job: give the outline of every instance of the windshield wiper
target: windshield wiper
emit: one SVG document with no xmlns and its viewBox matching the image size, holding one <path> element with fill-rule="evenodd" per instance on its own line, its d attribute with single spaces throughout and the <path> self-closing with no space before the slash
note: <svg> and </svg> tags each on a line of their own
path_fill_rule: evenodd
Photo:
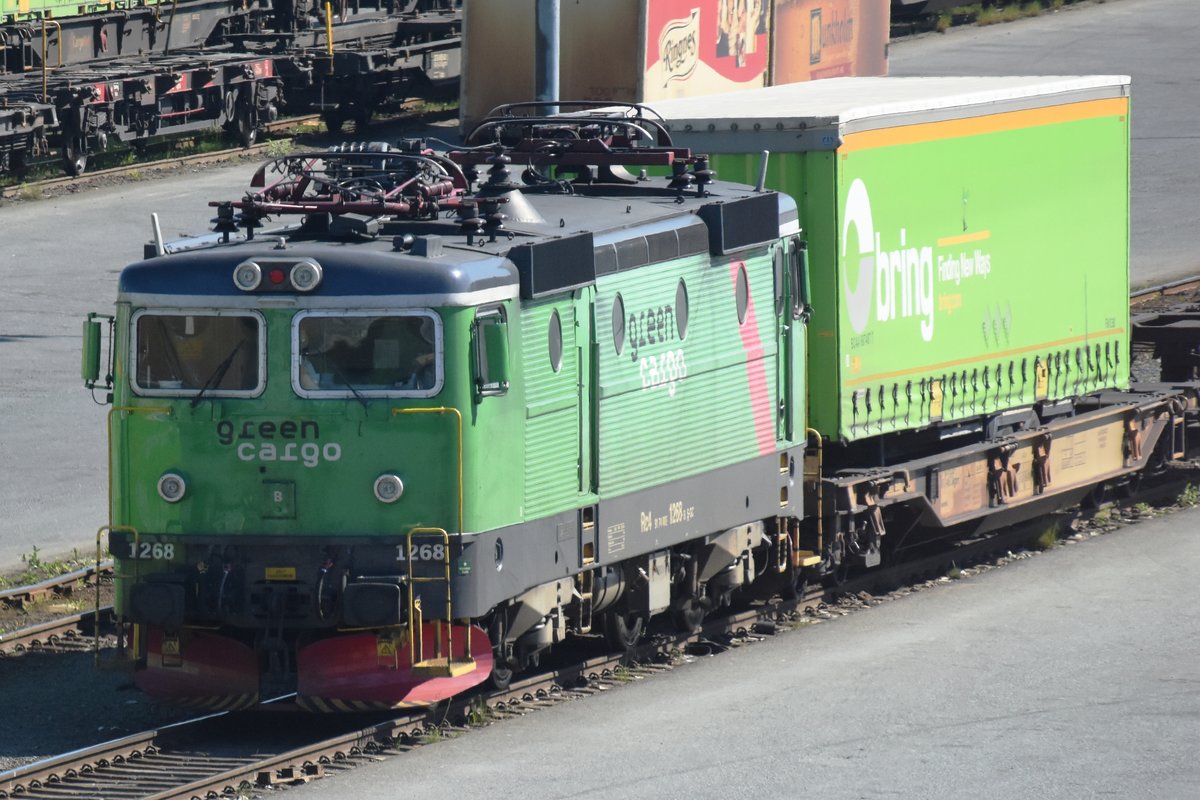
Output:
<svg viewBox="0 0 1200 800">
<path fill-rule="evenodd" d="M 202 386 L 198 392 L 192 399 L 190 405 L 193 409 L 197 407 L 202 400 L 205 394 L 209 389 L 219 385 L 230 368 L 235 357 L 245 340 L 240 340 L 229 354 L 216 368 Z"/>
<path fill-rule="evenodd" d="M 339 367 L 334 359 L 328 357 L 328 351 L 314 352 L 305 350 L 301 352 L 301 359 L 309 359 L 311 364 L 311 357 L 315 355 L 324 357 L 325 364 L 327 365 L 337 382 L 349 389 L 354 396 L 362 405 L 366 410 L 368 406 L 365 398 L 359 391 L 348 379 Z"/>
<path fill-rule="evenodd" d="M 359 391 L 346 377 L 334 361 L 330 359 L 329 365 L 338 381 L 348 388 L 362 405 L 364 409 L 367 409 L 367 401 Z"/>
</svg>

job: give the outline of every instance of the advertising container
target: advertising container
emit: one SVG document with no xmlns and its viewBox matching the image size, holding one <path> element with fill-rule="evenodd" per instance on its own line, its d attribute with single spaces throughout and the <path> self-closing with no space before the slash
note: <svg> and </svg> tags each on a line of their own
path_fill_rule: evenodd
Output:
<svg viewBox="0 0 1200 800">
<path fill-rule="evenodd" d="M 1130 81 L 1124 76 L 1030 78 L 843 78 L 651 104 L 667 120 L 676 144 L 710 154 L 721 179 L 756 183 L 767 150 L 766 186 L 796 197 L 809 255 L 812 315 L 808 329 L 809 424 L 832 439 L 850 441 L 1020 409 L 1129 383 L 1129 213 Z"/>
<path fill-rule="evenodd" d="M 825 77 L 885 74 L 890 11 L 886 0 L 723 0 L 607 0 L 596 2 L 560 4 L 560 98 L 570 100 L 605 100 L 639 102 L 728 92 Z M 461 102 L 462 121 L 467 130 L 499 104 L 530 100 L 535 97 L 536 0 L 509 0 L 503 3 L 467 3 L 464 7 L 464 66 Z"/>
</svg>

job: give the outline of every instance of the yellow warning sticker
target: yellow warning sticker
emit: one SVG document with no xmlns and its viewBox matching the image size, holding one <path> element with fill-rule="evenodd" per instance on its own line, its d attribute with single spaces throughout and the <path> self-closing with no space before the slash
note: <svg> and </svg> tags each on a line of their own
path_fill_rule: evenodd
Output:
<svg viewBox="0 0 1200 800">
<path fill-rule="evenodd" d="M 1048 373 L 1048 364 L 1040 359 L 1035 360 L 1035 400 L 1045 400 L 1048 394 L 1048 384 L 1049 380 Z"/>
<path fill-rule="evenodd" d="M 942 417 L 943 411 L 943 389 L 941 380 L 930 380 L 930 420 L 938 420 Z"/>
<path fill-rule="evenodd" d="M 269 581 L 292 581 L 296 580 L 296 567 L 267 567 L 265 570 L 265 579 Z"/>
</svg>

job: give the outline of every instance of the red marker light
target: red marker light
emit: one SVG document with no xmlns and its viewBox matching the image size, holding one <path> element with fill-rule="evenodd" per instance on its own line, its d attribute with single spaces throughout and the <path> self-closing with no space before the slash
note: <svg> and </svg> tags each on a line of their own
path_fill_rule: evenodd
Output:
<svg viewBox="0 0 1200 800">
<path fill-rule="evenodd" d="M 276 285 L 282 284 L 285 280 L 285 272 L 280 269 L 272 269 L 269 274 L 269 278 L 272 283 Z"/>
</svg>

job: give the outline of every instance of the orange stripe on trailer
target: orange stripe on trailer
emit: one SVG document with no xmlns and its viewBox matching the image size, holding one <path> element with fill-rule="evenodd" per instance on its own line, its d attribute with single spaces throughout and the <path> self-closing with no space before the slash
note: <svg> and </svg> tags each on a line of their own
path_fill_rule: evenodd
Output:
<svg viewBox="0 0 1200 800">
<path fill-rule="evenodd" d="M 954 236 L 944 237 L 937 240 L 937 247 L 946 247 L 986 240 L 991 236 L 991 230 L 986 230 Z"/>
<path fill-rule="evenodd" d="M 917 374 L 936 373 L 941 370 L 972 364 L 979 363 L 983 360 L 976 357 L 969 357 L 913 368 L 873 374 L 845 381 L 845 386 L 857 386 L 883 380 Z M 1095 339 L 1123 334 L 1124 328 L 1114 328 L 1101 331 L 1003 351 L 998 351 L 989 355 L 988 360 L 1029 353 Z"/>
<path fill-rule="evenodd" d="M 844 156 L 857 151 L 900 145 L 920 143 L 1062 123 L 1107 117 L 1118 117 L 1123 121 L 1129 110 L 1129 98 L 1110 98 L 1065 104 L 1051 107 L 999 113 L 963 119 L 924 123 L 847 134 L 837 151 Z"/>
</svg>

